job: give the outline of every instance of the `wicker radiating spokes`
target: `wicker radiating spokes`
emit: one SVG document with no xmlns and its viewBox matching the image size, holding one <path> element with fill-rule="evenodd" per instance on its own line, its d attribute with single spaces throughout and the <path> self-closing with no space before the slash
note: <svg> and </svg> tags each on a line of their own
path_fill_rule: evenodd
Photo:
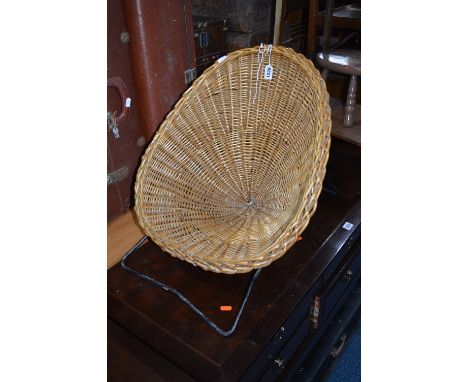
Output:
<svg viewBox="0 0 468 382">
<path fill-rule="evenodd" d="M 295 242 L 308 223 L 315 210 L 325 171 L 330 142 L 330 112 L 328 95 L 323 81 L 311 62 L 291 49 L 274 46 L 269 53 L 259 54 L 259 47 L 244 49 L 229 54 L 224 61 L 218 62 L 204 72 L 184 94 L 162 124 L 145 153 L 138 171 L 135 189 L 136 211 L 140 224 L 151 239 L 172 255 L 211 271 L 227 273 L 239 273 L 266 266 L 283 255 Z M 266 64 L 273 66 L 272 80 L 263 78 Z"/>
</svg>

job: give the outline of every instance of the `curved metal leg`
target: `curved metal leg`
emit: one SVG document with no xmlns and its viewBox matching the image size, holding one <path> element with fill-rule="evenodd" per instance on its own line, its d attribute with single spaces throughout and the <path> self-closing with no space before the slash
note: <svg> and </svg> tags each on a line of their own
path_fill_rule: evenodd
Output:
<svg viewBox="0 0 468 382">
<path fill-rule="evenodd" d="M 240 306 L 234 322 L 230 329 L 226 330 L 221 329 L 187 298 L 180 292 L 176 289 L 161 282 L 126 265 L 127 258 L 135 252 L 148 240 L 148 236 L 145 236 L 128 251 L 121 259 L 121 266 L 124 270 L 128 271 L 136 276 L 145 280 L 160 288 L 173 294 L 182 302 L 195 312 L 200 318 L 219 334 L 226 337 L 231 335 L 237 328 L 239 321 L 248 299 L 251 291 L 256 280 L 260 274 L 262 268 L 257 269 L 251 278 L 243 299 Z"/>
</svg>

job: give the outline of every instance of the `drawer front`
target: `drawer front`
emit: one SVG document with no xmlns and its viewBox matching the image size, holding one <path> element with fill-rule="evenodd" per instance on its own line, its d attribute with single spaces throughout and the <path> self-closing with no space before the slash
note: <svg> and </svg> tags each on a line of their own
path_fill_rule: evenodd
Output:
<svg viewBox="0 0 468 382">
<path fill-rule="evenodd" d="M 288 366 L 288 362 L 294 354 L 297 349 L 309 333 L 310 327 L 308 320 L 304 320 L 298 328 L 292 337 L 287 344 L 283 349 L 272 361 L 269 368 L 259 381 L 266 382 L 275 380 Z"/>
<path fill-rule="evenodd" d="M 330 280 L 321 288 L 319 293 L 313 298 L 311 309 L 311 316 L 312 328 L 317 329 L 321 322 L 325 321 L 334 307 L 350 285 L 356 278 L 360 277 L 361 252 L 360 245 L 360 239 L 352 249 L 351 248 L 350 254 L 345 260 L 343 265 L 341 265 L 337 272 L 334 273 Z"/>
<path fill-rule="evenodd" d="M 304 339 L 313 328 L 311 313 L 313 310 L 313 303 L 316 296 L 321 297 L 328 297 L 330 292 L 326 293 L 329 288 L 323 288 L 334 278 L 348 265 L 351 258 L 354 259 L 357 254 L 356 247 L 360 245 L 360 222 L 352 220 L 355 225 L 354 229 L 347 238 L 336 254 L 313 282 L 308 290 L 296 307 L 269 342 L 263 347 L 256 358 L 247 369 L 239 380 L 243 382 L 248 381 L 256 381 L 267 372 L 282 366 L 285 350 L 300 346 L 300 343 L 296 343 L 295 339 L 300 338 Z M 276 367 L 272 364 L 280 357 Z M 346 284 L 344 284 L 344 290 L 346 290 Z M 329 305 L 330 309 L 334 307 Z"/>
<path fill-rule="evenodd" d="M 133 202 L 133 180 L 138 164 L 139 158 L 143 152 L 146 141 L 140 125 L 140 109 L 141 105 L 136 98 L 136 89 L 133 79 L 129 51 L 128 34 L 124 20 L 124 15 L 121 2 L 115 1 L 108 1 L 107 6 L 108 17 L 107 24 L 107 118 L 106 122 L 107 142 L 107 217 L 108 221 L 126 211 Z"/>
<path fill-rule="evenodd" d="M 280 352 L 290 344 L 297 335 L 298 332 L 306 331 L 305 332 L 302 337 L 306 336 L 310 326 L 309 321 L 309 312 L 310 308 L 309 303 L 312 294 L 316 293 L 316 290 L 312 289 L 289 317 L 283 324 L 265 347 L 257 358 L 239 380 L 243 382 L 250 381 L 257 381 L 260 376 L 269 368 L 272 366 L 272 362 L 278 358 Z M 297 328 L 303 328 L 300 330 Z"/>
</svg>

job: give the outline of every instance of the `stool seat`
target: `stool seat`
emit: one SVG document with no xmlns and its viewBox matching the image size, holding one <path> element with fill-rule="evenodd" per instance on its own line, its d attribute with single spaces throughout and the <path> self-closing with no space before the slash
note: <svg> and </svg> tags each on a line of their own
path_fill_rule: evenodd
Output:
<svg viewBox="0 0 468 382">
<path fill-rule="evenodd" d="M 358 50 L 354 50 L 336 49 L 338 50 L 333 50 L 327 53 L 319 52 L 317 55 L 317 60 L 319 65 L 329 70 L 345 74 L 356 75 L 361 76 L 361 52 Z"/>
</svg>

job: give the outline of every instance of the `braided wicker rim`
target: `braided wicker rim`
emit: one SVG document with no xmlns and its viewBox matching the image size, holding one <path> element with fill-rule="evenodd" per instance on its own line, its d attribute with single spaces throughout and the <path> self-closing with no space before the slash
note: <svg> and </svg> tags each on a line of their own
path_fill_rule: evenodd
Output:
<svg viewBox="0 0 468 382">
<path fill-rule="evenodd" d="M 269 59 L 260 62 L 258 47 L 242 49 L 228 54 L 224 61 L 217 62 L 205 71 L 183 95 L 161 125 L 144 154 L 137 173 L 135 189 L 135 210 L 140 224 L 149 237 L 169 254 L 211 271 L 226 273 L 244 273 L 256 268 L 265 267 L 282 256 L 297 240 L 308 224 L 316 208 L 328 158 L 331 130 L 329 99 L 324 82 L 310 60 L 288 48 L 274 46 L 271 52 L 270 62 L 273 67 L 273 77 L 271 81 L 263 78 L 263 71 Z"/>
</svg>

